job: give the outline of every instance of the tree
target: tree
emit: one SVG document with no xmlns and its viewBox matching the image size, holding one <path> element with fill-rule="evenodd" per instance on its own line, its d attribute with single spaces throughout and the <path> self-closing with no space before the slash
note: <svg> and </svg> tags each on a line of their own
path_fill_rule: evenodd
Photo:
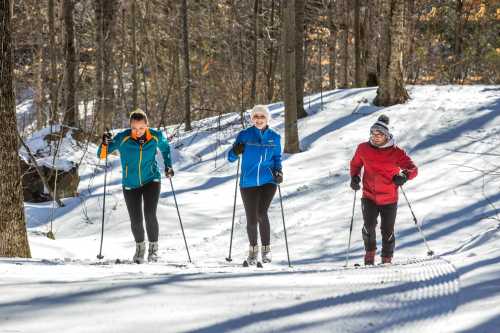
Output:
<svg viewBox="0 0 500 333">
<path fill-rule="evenodd" d="M 404 4 L 405 0 L 384 0 L 381 2 L 383 22 L 382 25 L 380 65 L 381 69 L 379 85 L 376 98 L 374 100 L 374 104 L 378 106 L 389 106 L 406 102 L 410 98 L 405 88 L 403 72 L 403 52 L 405 36 L 404 21 Z"/>
<path fill-rule="evenodd" d="M 0 256 L 9 257 L 31 257 L 26 228 L 23 199 L 20 164 L 18 152 L 18 136 L 13 134 L 0 136 L 0 177 L 0 206 L 2 210 L 0 217 Z M 0 113 L 2 133 L 17 132 L 15 101 L 13 85 L 13 45 L 11 29 L 11 10 L 12 0 L 1 0 L 0 5 Z"/>
<path fill-rule="evenodd" d="M 95 111 L 99 118 L 100 131 L 103 132 L 105 128 L 112 128 L 112 121 L 114 113 L 114 78 L 112 74 L 114 70 L 114 58 L 113 54 L 114 44 L 114 27 L 117 5 L 117 0 L 95 0 L 94 4 L 96 24 L 96 104 Z"/>
<path fill-rule="evenodd" d="M 303 52 L 304 44 L 304 30 L 305 0 L 295 0 L 295 27 L 296 31 L 295 42 L 296 51 L 295 49 L 296 77 L 297 114 L 298 118 L 303 118 L 307 116 L 307 114 L 304 108 L 304 61 L 304 50 Z"/>
<path fill-rule="evenodd" d="M 48 0 L 49 33 L 50 37 L 49 41 L 50 63 L 50 96 L 51 108 L 50 123 L 53 124 L 58 121 L 58 82 L 57 65 L 56 42 L 55 17 L 55 9 L 54 0 Z"/>
<path fill-rule="evenodd" d="M 348 54 L 348 36 L 349 28 L 348 30 L 349 12 L 349 0 L 337 0 L 337 8 L 336 12 L 340 23 L 338 32 L 339 46 L 338 59 L 339 57 L 340 67 L 338 73 L 338 88 L 347 88 L 349 83 L 348 78 L 349 61 Z"/>
<path fill-rule="evenodd" d="M 189 41 L 188 18 L 188 13 L 187 0 L 182 0 L 181 12 L 182 24 L 182 44 L 184 71 L 184 101 L 185 126 L 185 130 L 188 131 L 192 130 L 191 121 L 191 76 L 190 69 L 189 46 Z"/>
<path fill-rule="evenodd" d="M 360 31 L 360 0 L 354 0 L 354 34 L 355 44 L 354 48 L 355 54 L 355 87 L 362 87 L 361 76 L 361 54 Z"/>
<path fill-rule="evenodd" d="M 295 21 L 295 0 L 283 1 L 283 28 L 282 26 L 283 56 L 284 96 L 285 112 L 285 142 L 284 153 L 296 153 L 300 152 L 299 143 L 297 123 L 297 101 L 296 78 L 296 49 L 295 38 L 296 34 Z"/>
<path fill-rule="evenodd" d="M 76 127 L 78 123 L 78 112 L 76 96 L 76 78 L 77 64 L 75 44 L 74 21 L 73 17 L 74 5 L 74 0 L 64 0 L 63 5 L 65 35 L 65 56 L 66 60 L 65 81 L 65 95 L 66 93 L 65 106 L 64 123 L 69 126 Z"/>
<path fill-rule="evenodd" d="M 328 20 L 328 28 L 330 33 L 328 40 L 329 65 L 329 88 L 332 90 L 336 88 L 336 71 L 337 53 L 336 49 L 337 39 L 337 28 L 335 14 L 335 8 L 336 4 L 334 0 L 330 0 L 327 4 Z"/>
</svg>

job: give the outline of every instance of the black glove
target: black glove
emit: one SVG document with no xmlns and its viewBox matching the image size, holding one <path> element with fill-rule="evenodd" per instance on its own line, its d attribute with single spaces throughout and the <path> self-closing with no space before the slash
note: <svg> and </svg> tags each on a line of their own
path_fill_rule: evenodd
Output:
<svg viewBox="0 0 500 333">
<path fill-rule="evenodd" d="M 274 180 L 277 184 L 281 184 L 283 181 L 283 172 L 280 170 L 274 170 L 273 173 Z"/>
<path fill-rule="evenodd" d="M 174 171 L 172 167 L 170 166 L 165 168 L 165 176 L 168 178 L 170 178 L 174 176 Z"/>
<path fill-rule="evenodd" d="M 355 191 L 360 190 L 361 186 L 360 187 L 361 178 L 358 176 L 353 176 L 352 178 L 351 176 L 351 180 L 350 187 Z"/>
<path fill-rule="evenodd" d="M 105 132 L 102 136 L 102 140 L 101 144 L 105 146 L 109 145 L 112 141 L 112 137 L 111 133 L 107 132 Z"/>
<path fill-rule="evenodd" d="M 234 144 L 232 149 L 235 154 L 238 155 L 242 154 L 244 151 L 244 144 L 242 143 L 236 143 Z"/>
<path fill-rule="evenodd" d="M 399 174 L 398 174 L 393 177 L 393 183 L 398 186 L 402 186 L 408 179 L 407 174 L 403 172 Z"/>
</svg>

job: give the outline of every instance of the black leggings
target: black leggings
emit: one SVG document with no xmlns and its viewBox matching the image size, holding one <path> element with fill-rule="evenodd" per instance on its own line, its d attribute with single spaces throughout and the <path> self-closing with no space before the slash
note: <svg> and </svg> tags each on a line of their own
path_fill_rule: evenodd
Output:
<svg viewBox="0 0 500 333">
<path fill-rule="evenodd" d="M 382 250 L 381 256 L 385 257 L 392 257 L 393 255 L 395 244 L 394 228 L 397 211 L 397 203 L 385 205 L 378 205 L 370 199 L 362 198 L 362 209 L 364 224 L 362 234 L 366 251 L 371 251 L 376 250 L 376 228 L 378 215 L 381 216 Z"/>
<path fill-rule="evenodd" d="M 131 227 L 134 238 L 136 242 L 144 242 L 143 211 L 142 202 L 144 198 L 144 213 L 148 238 L 149 242 L 157 242 L 158 240 L 159 229 L 158 222 L 156 215 L 156 211 L 160 193 L 161 183 L 153 181 L 135 189 L 123 189 L 123 193 L 131 222 Z"/>
<path fill-rule="evenodd" d="M 264 246 L 270 245 L 270 225 L 267 213 L 268 210 L 277 188 L 278 187 L 274 184 L 269 183 L 262 186 L 247 188 L 241 188 L 240 190 L 245 209 L 247 222 L 247 232 L 250 244 L 255 247 L 258 243 L 257 226 L 259 224 L 259 228 L 261 240 L 261 244 Z"/>
</svg>

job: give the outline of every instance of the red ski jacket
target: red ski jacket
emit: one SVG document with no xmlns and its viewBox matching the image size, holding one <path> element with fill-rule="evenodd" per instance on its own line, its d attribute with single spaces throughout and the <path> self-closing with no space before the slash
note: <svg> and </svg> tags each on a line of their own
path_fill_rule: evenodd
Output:
<svg viewBox="0 0 500 333">
<path fill-rule="evenodd" d="M 386 148 L 379 148 L 372 145 L 368 142 L 364 142 L 358 146 L 353 158 L 350 163 L 350 173 L 351 177 L 360 175 L 361 169 L 364 168 L 363 177 L 363 197 L 372 200 L 378 205 L 392 204 L 398 201 L 398 191 L 397 186 L 393 183 L 392 178 L 401 171 L 404 171 L 409 179 L 417 177 L 418 169 L 404 150 L 394 145 Z"/>
</svg>

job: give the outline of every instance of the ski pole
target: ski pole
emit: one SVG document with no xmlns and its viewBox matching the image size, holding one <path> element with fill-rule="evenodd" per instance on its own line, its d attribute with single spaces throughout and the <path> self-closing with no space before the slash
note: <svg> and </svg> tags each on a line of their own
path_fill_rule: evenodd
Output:
<svg viewBox="0 0 500 333">
<path fill-rule="evenodd" d="M 427 242 L 424 234 L 422 230 L 417 221 L 417 219 L 414 213 L 410 203 L 407 197 L 403 188 L 403 186 L 400 186 L 400 188 L 405 198 L 411 213 L 412 214 L 414 223 L 418 230 L 421 235 L 425 245 L 426 246 L 428 251 L 427 254 L 428 256 L 432 256 L 434 255 L 434 251 L 431 250 Z"/>
<path fill-rule="evenodd" d="M 104 229 L 105 213 L 106 193 L 107 176 L 108 160 L 108 155 L 107 146 L 103 147 L 102 148 L 102 149 L 106 149 L 105 166 L 104 181 L 103 202 L 102 216 L 101 231 L 100 248 L 99 253 L 97 256 L 98 259 L 103 259 L 104 257 L 102 254 L 103 239 Z"/>
<path fill-rule="evenodd" d="M 355 207 L 357 190 L 355 190 L 354 195 L 353 206 L 352 210 L 352 214 L 350 224 L 349 234 L 347 251 L 346 254 L 346 260 L 345 267 L 347 267 L 349 262 L 350 249 L 352 232 L 353 228 L 354 215 L 355 211 Z"/>
<path fill-rule="evenodd" d="M 231 255 L 232 247 L 233 233 L 234 229 L 235 213 L 236 207 L 237 193 L 239 177 L 240 164 L 240 160 L 238 157 L 237 167 L 236 180 L 233 209 L 232 222 L 230 239 L 229 254 L 227 258 L 226 256 L 226 261 L 231 262 L 232 260 Z"/>
<path fill-rule="evenodd" d="M 281 210 L 282 214 L 282 219 L 284 231 L 285 241 L 286 246 L 288 263 L 289 267 L 292 267 L 291 264 L 290 258 L 289 251 L 287 236 L 285 221 L 283 205 L 281 190 L 279 183 L 278 185 L 278 189 L 279 193 Z"/>
<path fill-rule="evenodd" d="M 173 178 L 169 177 L 172 192 L 177 211 L 182 232 L 185 245 L 188 257 L 190 263 L 192 262 L 191 259 L 185 234 L 181 218 L 178 206 L 174 189 L 172 179 Z"/>
</svg>

